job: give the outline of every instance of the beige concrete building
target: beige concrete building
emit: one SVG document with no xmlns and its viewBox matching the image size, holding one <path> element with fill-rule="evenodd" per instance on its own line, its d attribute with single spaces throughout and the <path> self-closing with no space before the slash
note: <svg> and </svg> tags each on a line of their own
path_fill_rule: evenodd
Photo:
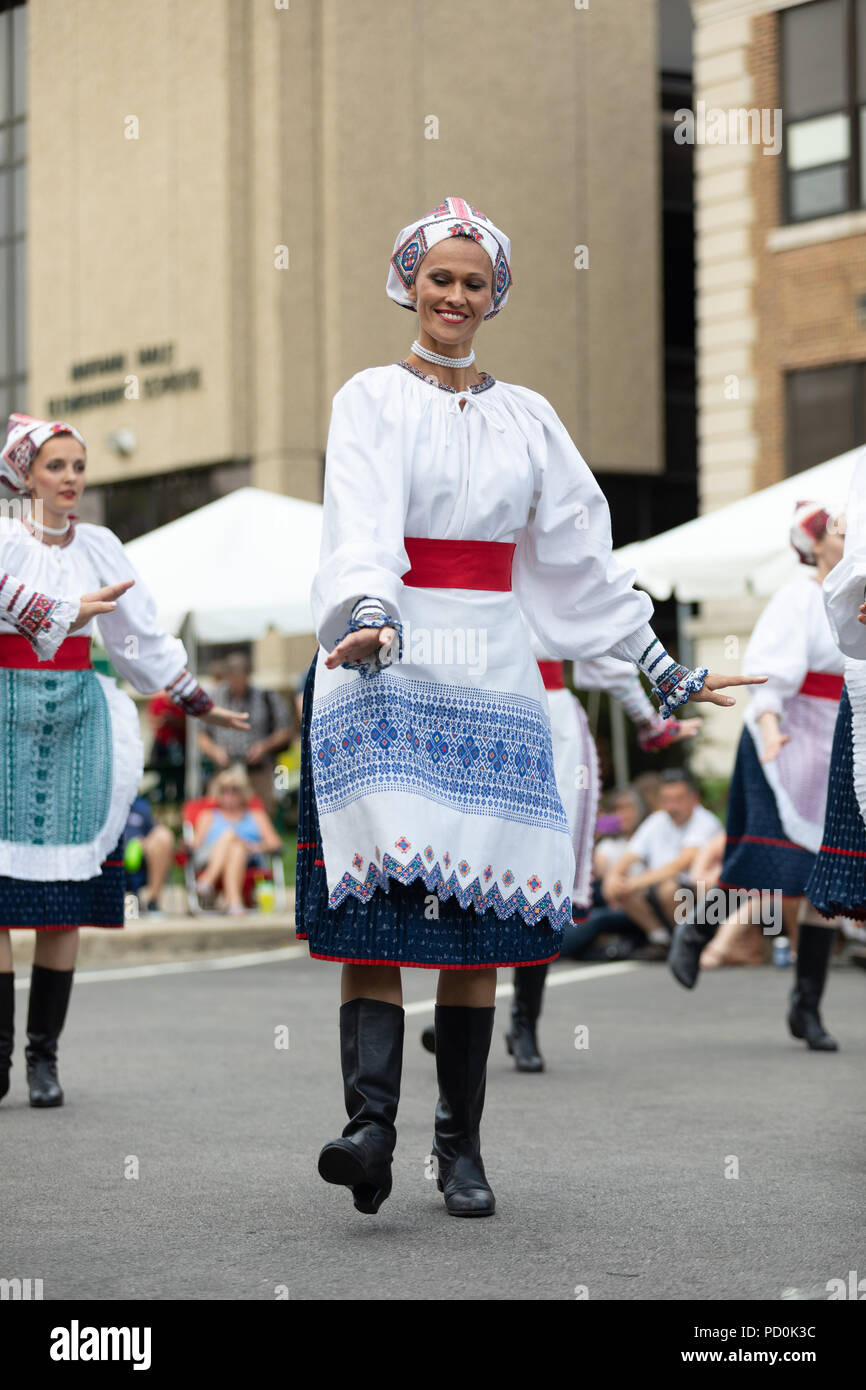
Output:
<svg viewBox="0 0 866 1390">
<path fill-rule="evenodd" d="M 700 509 L 706 512 L 866 441 L 863 389 L 866 353 L 866 168 L 859 159 L 861 107 L 866 99 L 866 6 L 855 0 L 694 0 L 694 99 L 706 112 L 744 109 L 764 115 L 761 139 L 696 145 L 695 168 L 698 352 L 698 448 Z M 717 670 L 738 669 L 739 653 L 763 602 L 707 603 L 692 625 L 697 659 Z M 713 710 L 697 764 L 704 771 L 728 772 L 739 723 Z"/>
<path fill-rule="evenodd" d="M 31 0 L 26 6 L 27 56 L 27 384 L 15 386 L 17 407 L 72 418 L 88 440 L 92 514 L 129 538 L 243 483 L 319 500 L 330 398 L 354 371 L 406 355 L 415 321 L 384 296 L 392 240 L 403 223 L 454 192 L 487 211 L 512 236 L 515 285 L 507 312 L 486 327 L 478 358 L 494 375 L 539 389 L 553 401 L 594 469 L 656 476 L 663 468 L 661 304 L 656 6 L 644 0 L 618 0 L 618 6 L 455 0 L 238 0 Z M 274 676 L 297 669 L 308 643 L 258 652 Z"/>
</svg>

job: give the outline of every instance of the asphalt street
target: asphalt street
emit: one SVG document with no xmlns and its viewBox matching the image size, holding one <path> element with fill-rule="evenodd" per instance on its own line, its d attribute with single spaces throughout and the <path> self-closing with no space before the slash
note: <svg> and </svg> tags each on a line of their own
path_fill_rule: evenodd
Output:
<svg viewBox="0 0 866 1390">
<path fill-rule="evenodd" d="M 432 1015 L 433 971 L 406 971 L 407 1034 L 393 1194 L 376 1217 L 355 1213 L 348 1191 L 324 1184 L 315 1172 L 318 1149 L 344 1125 L 338 1055 L 338 966 L 311 961 L 299 946 L 260 963 L 218 969 L 157 967 L 76 983 L 60 1064 L 68 1104 L 51 1112 L 28 1108 L 20 1039 L 10 1094 L 0 1106 L 3 1206 L 0 1221 L 0 1277 L 42 1278 L 45 1299 L 557 1299 L 827 1299 L 827 1281 L 866 1271 L 862 1221 L 866 1115 L 866 976 L 852 969 L 832 971 L 824 1015 L 843 1046 L 837 1055 L 811 1053 L 787 1036 L 781 1017 L 790 974 L 769 967 L 708 975 L 691 996 L 676 985 L 663 965 L 553 966 L 540 1033 L 548 1070 L 537 1077 L 516 1074 L 502 1044 L 508 1001 L 500 999 L 482 1134 L 485 1160 L 499 1208 L 492 1220 L 457 1220 L 447 1215 L 428 1165 L 435 1094 L 434 1062 L 417 1040 Z M 26 993 L 18 992 L 19 1034 L 23 1033 Z"/>
</svg>

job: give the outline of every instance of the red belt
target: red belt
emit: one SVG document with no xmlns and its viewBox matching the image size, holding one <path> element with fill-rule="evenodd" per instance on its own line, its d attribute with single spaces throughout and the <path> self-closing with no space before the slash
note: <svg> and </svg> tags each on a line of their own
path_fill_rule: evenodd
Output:
<svg viewBox="0 0 866 1390">
<path fill-rule="evenodd" d="M 51 670 L 77 670 L 92 669 L 90 654 L 91 639 L 86 636 L 68 636 L 60 645 L 51 661 L 40 662 L 28 639 L 23 636 L 11 634 L 0 636 L 0 668 Z"/>
<path fill-rule="evenodd" d="M 550 690 L 564 689 L 565 685 L 562 662 L 543 660 L 539 660 L 538 665 L 543 681 L 544 688 Z"/>
<path fill-rule="evenodd" d="M 844 676 L 830 673 L 808 671 L 798 693 L 826 699 L 840 700 L 844 682 Z"/>
<path fill-rule="evenodd" d="M 403 583 L 413 587 L 422 587 L 511 591 L 511 566 L 516 543 L 405 537 L 404 542 L 411 568 L 402 576 Z"/>
</svg>

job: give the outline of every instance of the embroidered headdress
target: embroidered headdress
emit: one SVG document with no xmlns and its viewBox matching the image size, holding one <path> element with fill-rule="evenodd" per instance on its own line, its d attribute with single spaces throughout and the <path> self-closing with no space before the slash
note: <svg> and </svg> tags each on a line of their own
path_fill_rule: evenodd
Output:
<svg viewBox="0 0 866 1390">
<path fill-rule="evenodd" d="M 35 419 L 21 414 L 13 414 L 9 417 L 7 438 L 0 457 L 0 482 L 13 492 L 22 493 L 26 491 L 26 479 L 31 464 L 40 447 L 52 436 L 67 434 L 72 435 L 83 447 L 85 442 L 80 433 L 71 425 L 58 421 L 49 422 Z"/>
<path fill-rule="evenodd" d="M 424 256 L 438 242 L 453 236 L 470 237 L 487 252 L 493 267 L 493 291 L 492 306 L 485 319 L 493 317 L 506 303 L 512 280 L 510 265 L 510 241 L 484 214 L 460 198 L 450 197 L 429 213 L 401 231 L 396 239 L 386 286 L 386 293 L 401 306 L 414 310 L 415 306 L 408 294 Z"/>
<path fill-rule="evenodd" d="M 820 504 L 813 502 L 801 502 L 797 504 L 790 532 L 790 540 L 802 563 L 813 566 L 817 564 L 814 548 L 815 542 L 823 536 L 830 524 L 830 515 Z"/>
</svg>

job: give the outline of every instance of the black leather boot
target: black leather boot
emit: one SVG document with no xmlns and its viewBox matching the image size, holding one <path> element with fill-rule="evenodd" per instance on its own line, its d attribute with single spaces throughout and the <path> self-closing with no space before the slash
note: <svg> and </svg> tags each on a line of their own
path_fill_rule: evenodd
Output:
<svg viewBox="0 0 866 1390">
<path fill-rule="evenodd" d="M 14 1040 L 14 973 L 9 972 L 0 974 L 0 1099 L 6 1095 L 9 1089 L 9 1075 L 12 1063 Z"/>
<path fill-rule="evenodd" d="M 804 924 L 799 924 L 796 969 L 796 981 L 791 997 L 787 1023 L 794 1038 L 805 1039 L 810 1050 L 837 1051 L 838 1043 L 824 1028 L 818 1011 L 835 939 L 835 932 L 833 928 Z"/>
<path fill-rule="evenodd" d="M 27 1026 L 28 1044 L 25 1050 L 31 1106 L 38 1108 L 56 1107 L 63 1104 L 64 1096 L 57 1074 L 57 1043 L 65 1021 L 74 974 L 74 970 L 62 971 L 50 969 L 35 964 L 32 968 Z"/>
<path fill-rule="evenodd" d="M 481 1154 L 479 1132 L 486 1087 L 486 1069 L 496 1009 L 437 1005 L 435 1010 L 436 1056 L 439 1096 L 435 1117 L 433 1152 L 438 1162 L 438 1186 L 450 1214 L 463 1217 L 491 1216 L 495 1210 L 495 1197 L 487 1181 Z"/>
<path fill-rule="evenodd" d="M 435 1025 L 429 1025 L 422 1030 L 421 1039 L 422 1047 L 430 1053 L 435 1053 Z"/>
<path fill-rule="evenodd" d="M 699 962 L 702 951 L 716 933 L 717 926 L 687 922 L 677 925 L 674 929 L 667 962 L 675 979 L 688 990 L 694 988 L 698 979 L 700 967 Z"/>
<path fill-rule="evenodd" d="M 537 1045 L 536 1028 L 541 1009 L 545 981 L 548 968 L 546 964 L 516 967 L 514 971 L 514 993 L 512 1002 L 511 1025 L 505 1036 L 507 1052 L 514 1057 L 516 1070 L 524 1072 L 540 1072 L 544 1070 L 544 1062 Z"/>
<path fill-rule="evenodd" d="M 400 1093 L 404 1031 L 403 1007 L 373 999 L 359 998 L 340 1006 L 341 1057 L 345 1105 L 349 1120 L 341 1137 L 325 1145 L 318 1159 L 318 1171 L 325 1181 L 351 1187 L 356 1209 L 367 1214 L 375 1214 L 392 1188 L 392 1157 L 396 1142 L 395 1122 Z"/>
</svg>

